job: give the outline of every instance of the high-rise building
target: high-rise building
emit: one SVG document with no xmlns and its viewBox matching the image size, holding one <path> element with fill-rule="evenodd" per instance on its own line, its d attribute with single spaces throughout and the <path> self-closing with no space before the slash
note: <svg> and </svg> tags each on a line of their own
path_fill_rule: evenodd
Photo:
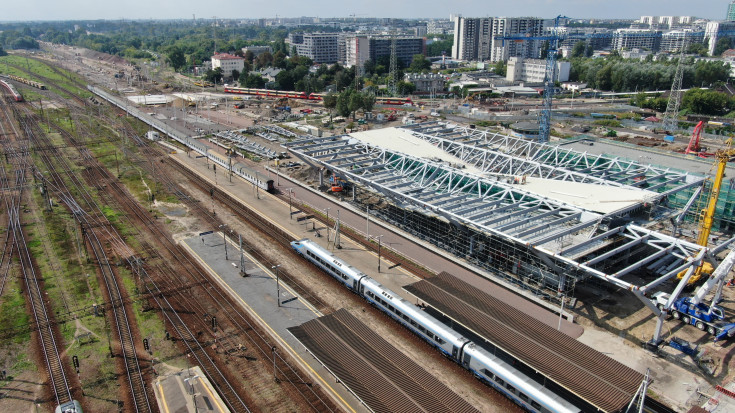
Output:
<svg viewBox="0 0 735 413">
<path fill-rule="evenodd" d="M 719 39 L 726 37 L 735 38 L 732 33 L 735 31 L 735 21 L 717 22 L 719 21 L 711 21 L 706 24 L 704 36 L 708 46 L 708 53 L 714 57 L 716 45 Z"/>
<path fill-rule="evenodd" d="M 459 16 L 455 16 L 454 21 L 454 41 L 452 49 L 452 58 L 458 60 L 472 61 L 475 60 L 487 60 L 490 56 L 491 35 L 493 20 L 492 18 L 466 18 Z"/>
<path fill-rule="evenodd" d="M 390 56 L 391 52 L 392 36 L 355 35 L 345 37 L 345 58 L 344 63 L 348 66 L 362 66 L 368 58 L 374 62 L 384 56 Z M 395 38 L 396 44 L 396 57 L 405 66 L 409 66 L 413 60 L 413 56 L 417 54 L 425 54 L 426 50 L 424 37 L 420 37 L 401 36 Z"/>
<path fill-rule="evenodd" d="M 511 18 L 502 17 L 493 19 L 492 25 L 490 58 L 491 62 L 506 61 L 511 57 L 536 58 L 540 57 L 541 48 L 544 43 L 539 40 L 511 41 L 496 39 L 496 36 L 516 36 L 535 37 L 544 35 L 544 28 L 547 24 L 546 20 L 538 18 L 527 17 Z"/>
<path fill-rule="evenodd" d="M 660 49 L 662 35 L 660 31 L 644 29 L 619 29 L 616 30 L 613 38 L 612 45 L 615 50 L 624 50 L 641 49 L 656 52 Z"/>
<path fill-rule="evenodd" d="M 735 1 L 730 1 L 732 2 L 728 5 L 728 9 L 726 19 L 728 21 L 735 21 Z"/>
<path fill-rule="evenodd" d="M 311 59 L 316 63 L 325 63 L 330 64 L 339 61 L 338 33 L 291 33 L 287 39 L 286 43 L 296 47 L 297 54 Z"/>
<path fill-rule="evenodd" d="M 679 52 L 684 45 L 688 46 L 695 43 L 702 43 L 704 39 L 704 35 L 702 32 L 690 30 L 672 30 L 663 34 L 661 39 L 660 50 L 670 52 Z"/>
</svg>

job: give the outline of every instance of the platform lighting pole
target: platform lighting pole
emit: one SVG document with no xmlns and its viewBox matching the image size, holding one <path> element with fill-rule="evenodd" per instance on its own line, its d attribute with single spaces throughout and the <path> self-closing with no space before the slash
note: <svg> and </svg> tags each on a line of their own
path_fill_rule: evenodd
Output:
<svg viewBox="0 0 735 413">
<path fill-rule="evenodd" d="M 329 231 L 330 225 L 329 216 L 329 212 L 330 208 L 328 207 L 325 209 L 326 213 L 326 220 L 327 238 L 327 248 L 329 244 L 330 235 Z"/>
<path fill-rule="evenodd" d="M 366 205 L 366 239 L 369 240 L 369 205 Z"/>
<path fill-rule="evenodd" d="M 242 235 L 239 235 L 239 239 L 240 257 L 240 272 L 242 276 L 243 276 L 247 275 L 245 271 L 244 255 L 242 241 Z"/>
<path fill-rule="evenodd" d="M 226 260 L 228 260 L 227 247 L 227 243 L 225 231 L 226 231 L 226 225 L 221 225 L 218 227 L 222 230 L 224 245 L 225 256 Z"/>
<path fill-rule="evenodd" d="M 383 236 L 384 235 L 380 235 L 376 237 L 378 241 L 378 273 L 382 272 L 381 271 L 381 239 Z"/>
<path fill-rule="evenodd" d="M 280 293 L 279 274 L 279 267 L 281 266 L 280 264 L 278 265 L 273 266 L 270 268 L 275 269 L 275 270 L 277 285 L 277 304 L 279 308 L 280 306 Z"/>
<path fill-rule="evenodd" d="M 292 188 L 288 188 L 289 196 L 289 201 L 290 219 L 294 218 L 293 217 L 292 206 L 292 195 L 293 191 Z"/>
</svg>

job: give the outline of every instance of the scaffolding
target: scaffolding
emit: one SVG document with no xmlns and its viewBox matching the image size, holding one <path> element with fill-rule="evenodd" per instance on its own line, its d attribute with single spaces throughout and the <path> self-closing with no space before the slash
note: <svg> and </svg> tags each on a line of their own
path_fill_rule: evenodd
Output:
<svg viewBox="0 0 735 413">
<path fill-rule="evenodd" d="M 646 292 L 694 265 L 698 265 L 706 254 L 706 248 L 646 228 L 655 212 L 662 209 L 671 196 L 702 184 L 704 178 L 677 171 L 615 158 L 596 156 L 476 130 L 449 127 L 437 123 L 410 129 L 401 129 L 401 138 L 415 146 L 423 144 L 452 155 L 456 163 L 397 152 L 347 136 L 317 138 L 309 137 L 287 144 L 290 151 L 312 166 L 330 170 L 354 185 L 356 191 L 353 200 L 359 210 L 370 209 L 373 213 L 416 236 L 530 291 L 547 298 L 572 295 L 579 282 L 584 281 L 632 291 L 643 301 Z M 518 174 L 527 174 L 541 178 L 620 188 L 644 189 L 645 198 L 604 214 L 524 190 Z"/>
</svg>

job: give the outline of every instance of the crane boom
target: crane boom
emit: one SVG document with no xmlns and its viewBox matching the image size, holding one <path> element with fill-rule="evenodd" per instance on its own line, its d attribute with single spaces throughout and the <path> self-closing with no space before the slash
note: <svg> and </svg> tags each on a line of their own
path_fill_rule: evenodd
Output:
<svg viewBox="0 0 735 413">
<path fill-rule="evenodd" d="M 715 154 L 717 161 L 717 170 L 715 174 L 707 207 L 703 210 L 701 228 L 698 236 L 697 243 L 703 246 L 707 246 L 710 233 L 713 225 L 716 206 L 724 177 L 726 168 L 730 157 L 735 156 L 735 150 L 729 148 L 727 149 L 718 150 Z M 732 142 L 728 139 L 728 143 Z"/>
<path fill-rule="evenodd" d="M 691 302 L 692 304 L 696 305 L 703 301 L 705 297 L 718 283 L 722 283 L 735 264 L 735 249 L 731 249 L 727 256 L 725 258 L 715 270 L 705 283 L 697 290 L 696 294 L 692 297 Z M 719 298 L 717 293 L 716 294 L 710 307 L 714 306 Z"/>
</svg>

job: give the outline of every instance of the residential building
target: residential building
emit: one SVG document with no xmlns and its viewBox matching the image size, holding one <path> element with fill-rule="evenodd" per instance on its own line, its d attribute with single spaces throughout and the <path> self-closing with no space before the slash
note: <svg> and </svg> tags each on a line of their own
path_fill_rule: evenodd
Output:
<svg viewBox="0 0 735 413">
<path fill-rule="evenodd" d="M 344 62 L 347 66 L 351 66 L 364 64 L 365 60 L 370 59 L 375 62 L 383 56 L 390 56 L 391 52 L 392 36 L 354 35 L 345 37 L 345 58 Z M 414 55 L 419 54 L 425 54 L 426 50 L 424 37 L 417 37 L 401 36 L 395 38 L 396 44 L 396 54 L 397 58 L 405 67 L 410 65 Z"/>
<path fill-rule="evenodd" d="M 490 58 L 490 47 L 492 40 L 491 35 L 493 20 L 492 18 L 467 18 L 459 16 L 455 16 L 454 21 L 454 42 L 452 48 L 452 59 L 468 61 L 482 61 Z"/>
<path fill-rule="evenodd" d="M 241 57 L 226 53 L 216 53 L 211 58 L 212 69 L 220 67 L 222 71 L 224 78 L 228 78 L 232 77 L 233 70 L 237 70 L 240 74 L 244 67 L 244 63 L 245 59 Z"/>
<path fill-rule="evenodd" d="M 307 57 L 316 63 L 325 63 L 330 64 L 339 61 L 339 49 L 338 42 L 340 35 L 337 33 L 290 33 L 286 41 L 288 45 L 295 46 L 298 55 Z"/>
<path fill-rule="evenodd" d="M 657 51 L 660 49 L 661 39 L 661 31 L 642 29 L 619 29 L 615 31 L 612 44 L 613 49 L 618 50 L 631 50 L 635 48 L 653 51 Z"/>
<path fill-rule="evenodd" d="M 735 21 L 735 1 L 731 1 L 731 2 L 728 6 L 727 14 L 726 19 L 728 21 Z"/>
<path fill-rule="evenodd" d="M 453 23 L 451 20 L 432 20 L 427 23 L 427 34 L 446 34 L 452 31 Z"/>
<path fill-rule="evenodd" d="M 518 82 L 520 81 L 534 83 L 541 83 L 544 81 L 546 72 L 546 60 L 540 59 L 525 59 L 521 57 L 512 57 L 508 59 L 506 71 L 506 80 L 510 82 Z M 557 61 L 556 66 L 554 81 L 565 82 L 569 80 L 571 66 L 571 62 Z"/>
<path fill-rule="evenodd" d="M 732 33 L 735 32 L 735 21 L 728 21 L 724 22 L 720 21 L 711 21 L 706 24 L 704 37 L 708 48 L 708 52 L 712 57 L 714 54 L 716 45 L 718 40 L 724 37 L 728 37 L 735 38 Z"/>
<path fill-rule="evenodd" d="M 404 80 L 413 84 L 416 86 L 416 92 L 436 93 L 437 92 L 444 91 L 445 82 L 446 80 L 444 75 L 431 73 L 424 74 L 406 73 L 404 76 Z"/>
<path fill-rule="evenodd" d="M 413 35 L 417 37 L 426 37 L 428 33 L 427 26 L 426 24 L 421 24 L 423 25 L 416 26 L 412 28 L 413 32 Z"/>
<path fill-rule="evenodd" d="M 266 52 L 273 53 L 272 47 L 270 46 L 248 46 L 241 49 L 243 53 L 247 53 L 248 51 L 252 53 L 254 57 L 256 57 Z"/>
<path fill-rule="evenodd" d="M 688 46 L 694 43 L 702 43 L 704 39 L 704 34 L 698 31 L 696 32 L 690 29 L 685 30 L 675 30 L 669 31 L 663 34 L 661 39 L 660 50 L 670 52 L 679 52 L 685 44 Z"/>
<path fill-rule="evenodd" d="M 544 41 L 536 40 L 528 40 L 519 42 L 496 39 L 496 36 L 519 36 L 532 37 L 545 35 L 544 28 L 547 24 L 546 20 L 538 18 L 528 17 L 508 18 L 504 17 L 492 18 L 490 61 L 495 62 L 506 61 L 511 57 L 536 58 L 540 57 L 540 52 Z"/>
</svg>

